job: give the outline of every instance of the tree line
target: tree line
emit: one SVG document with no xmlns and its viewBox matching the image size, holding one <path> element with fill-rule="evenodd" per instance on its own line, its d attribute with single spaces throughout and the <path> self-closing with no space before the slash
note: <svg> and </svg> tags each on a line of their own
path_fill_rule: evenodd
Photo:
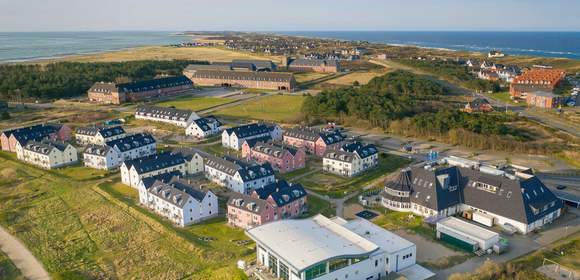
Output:
<svg viewBox="0 0 580 280">
<path fill-rule="evenodd" d="M 160 74 L 179 75 L 188 64 L 208 64 L 208 62 L 191 60 L 178 60 L 164 61 L 144 60 L 142 61 L 112 62 L 91 62 L 87 63 L 77 62 L 57 62 L 44 65 L 38 64 L 30 65 L 26 64 L 6 65 L 0 65 L 0 99 L 9 100 L 54 99 L 79 96 L 84 94 L 96 82 L 100 81 L 123 82 L 151 79 Z"/>
</svg>

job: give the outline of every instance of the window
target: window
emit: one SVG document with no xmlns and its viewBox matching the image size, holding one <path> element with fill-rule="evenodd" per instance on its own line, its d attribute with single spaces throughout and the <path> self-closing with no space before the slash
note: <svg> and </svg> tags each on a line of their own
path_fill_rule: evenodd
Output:
<svg viewBox="0 0 580 280">
<path fill-rule="evenodd" d="M 288 268 L 284 263 L 280 262 L 279 274 L 279 278 L 283 280 L 287 280 L 289 279 Z"/>
<path fill-rule="evenodd" d="M 268 259 L 270 269 L 276 276 L 278 268 L 277 258 L 271 254 L 268 254 L 269 258 Z"/>
<path fill-rule="evenodd" d="M 337 259 L 329 261 L 329 271 L 332 272 L 340 269 L 345 267 L 349 265 L 349 260 L 347 259 Z"/>
<path fill-rule="evenodd" d="M 378 260 L 375 260 L 375 267 L 379 266 L 378 265 Z"/>
<path fill-rule="evenodd" d="M 317 278 L 326 274 L 326 263 L 324 262 L 322 263 L 320 263 L 310 268 L 305 271 L 305 280 L 311 280 Z"/>
</svg>

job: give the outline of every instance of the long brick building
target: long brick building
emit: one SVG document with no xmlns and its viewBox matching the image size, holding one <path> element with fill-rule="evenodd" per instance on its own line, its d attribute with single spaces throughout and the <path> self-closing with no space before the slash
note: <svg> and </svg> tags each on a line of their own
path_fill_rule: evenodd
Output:
<svg viewBox="0 0 580 280">
<path fill-rule="evenodd" d="M 296 82 L 292 73 L 272 72 L 239 71 L 229 70 L 208 70 L 188 68 L 182 73 L 186 76 L 195 84 L 203 86 L 220 86 L 244 88 L 254 88 L 276 90 L 285 90 L 290 91 L 294 89 L 296 85 Z"/>
<path fill-rule="evenodd" d="M 333 73 L 340 72 L 341 68 L 339 62 L 336 60 L 311 59 L 310 59 L 293 59 L 286 57 L 283 63 L 286 68 L 291 71 L 302 72 L 312 72 Z"/>
<path fill-rule="evenodd" d="M 103 82 L 96 82 L 88 91 L 88 97 L 89 101 L 93 102 L 109 104 L 120 104 L 126 102 L 134 102 L 162 96 L 175 94 L 193 88 L 193 83 L 186 76 L 176 76 L 174 77 L 168 77 L 150 80 L 119 84 Z"/>
</svg>

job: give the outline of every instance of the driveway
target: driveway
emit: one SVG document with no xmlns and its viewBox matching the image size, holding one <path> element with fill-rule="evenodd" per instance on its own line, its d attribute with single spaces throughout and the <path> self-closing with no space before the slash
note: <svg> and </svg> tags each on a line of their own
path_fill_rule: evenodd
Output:
<svg viewBox="0 0 580 280">
<path fill-rule="evenodd" d="M 0 227 L 0 248 L 12 261 L 26 279 L 33 280 L 50 280 L 50 276 L 46 271 L 43 266 L 31 253 L 20 241 L 9 233 L 2 227 Z"/>
</svg>

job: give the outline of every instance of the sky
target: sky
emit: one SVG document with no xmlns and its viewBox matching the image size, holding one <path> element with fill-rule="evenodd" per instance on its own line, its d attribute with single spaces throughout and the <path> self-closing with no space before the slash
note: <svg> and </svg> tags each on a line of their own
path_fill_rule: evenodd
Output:
<svg viewBox="0 0 580 280">
<path fill-rule="evenodd" d="M 86 31 L 131 30 L 195 31 L 204 30 L 267 31 L 464 31 L 580 31 L 580 0 L 375 0 L 192 0 L 8 0 L 0 0 L 0 31 Z"/>
</svg>

